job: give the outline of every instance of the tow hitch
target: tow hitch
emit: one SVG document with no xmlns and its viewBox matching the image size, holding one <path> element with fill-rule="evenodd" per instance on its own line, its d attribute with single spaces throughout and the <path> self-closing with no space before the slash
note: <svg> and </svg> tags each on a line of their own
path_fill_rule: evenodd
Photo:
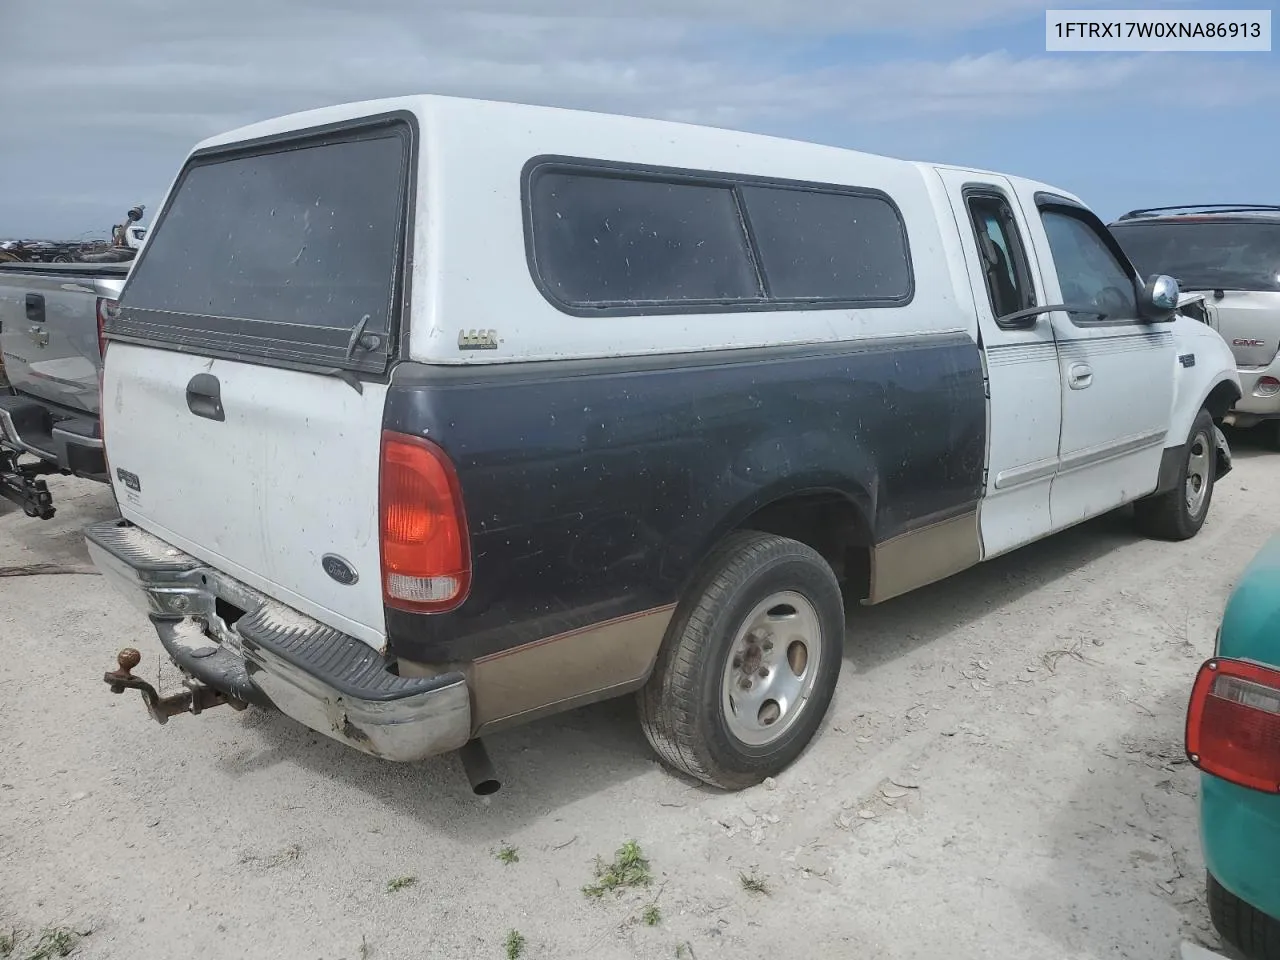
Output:
<svg viewBox="0 0 1280 960">
<path fill-rule="evenodd" d="M 56 511 L 52 504 L 52 498 L 45 481 L 40 475 L 61 473 L 58 468 L 46 463 L 18 464 L 18 455 L 0 446 L 0 495 L 20 506 L 28 517 L 46 520 L 53 518 Z"/>
<path fill-rule="evenodd" d="M 170 717 L 184 713 L 199 714 L 204 710 L 224 703 L 240 711 L 247 707 L 246 703 L 226 696 L 219 691 L 190 678 L 184 680 L 185 690 L 162 698 L 150 683 L 132 674 L 142 659 L 140 652 L 133 648 L 124 648 L 119 653 L 117 659 L 119 669 L 106 673 L 103 678 L 110 688 L 112 693 L 121 694 L 127 689 L 135 689 L 141 693 L 148 713 L 160 724 L 165 724 Z"/>
</svg>

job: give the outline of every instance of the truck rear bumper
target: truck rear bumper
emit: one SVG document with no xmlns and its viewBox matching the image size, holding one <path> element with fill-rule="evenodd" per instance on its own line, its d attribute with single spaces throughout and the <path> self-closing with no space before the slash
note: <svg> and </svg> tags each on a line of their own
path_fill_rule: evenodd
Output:
<svg viewBox="0 0 1280 960">
<path fill-rule="evenodd" d="M 121 592 L 150 616 L 165 649 L 184 674 L 237 702 L 271 706 L 316 731 L 363 752 L 389 760 L 414 761 L 462 747 L 471 736 L 471 709 L 466 677 L 458 671 L 427 677 L 400 677 L 390 661 L 364 643 L 310 619 L 189 556 L 125 521 L 109 521 L 87 527 L 86 538 L 92 562 Z"/>
<path fill-rule="evenodd" d="M 52 407 L 25 395 L 0 396 L 0 442 L 14 452 L 29 454 L 56 467 L 61 472 L 104 482 L 108 480 L 104 450 L 99 421 L 95 416 L 69 417 Z"/>
<path fill-rule="evenodd" d="M 1242 394 L 1228 415 L 1235 426 L 1248 427 L 1268 419 L 1280 419 L 1280 387 L 1275 384 L 1280 378 L 1280 357 L 1265 368 L 1254 368 L 1240 369 L 1238 373 Z"/>
</svg>

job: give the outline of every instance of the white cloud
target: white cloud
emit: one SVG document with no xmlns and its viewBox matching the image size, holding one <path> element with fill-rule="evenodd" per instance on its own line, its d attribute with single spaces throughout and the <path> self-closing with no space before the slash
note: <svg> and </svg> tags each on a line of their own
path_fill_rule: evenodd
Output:
<svg viewBox="0 0 1280 960">
<path fill-rule="evenodd" d="M 1042 17 L 1043 3 L 1024 0 L 639 0 L 607 6 L 599 0 L 542 0 L 533 16 L 526 0 L 471 0 L 465 9 L 442 0 L 221 0 L 217 3 L 116 0 L 111 3 L 18 4 L 5 11 L 5 57 L 0 60 L 0 126 L 0 182 L 24 182 L 22 193 L 0 192 L 0 234 L 7 214 L 25 223 L 40 215 L 41 198 L 101 196 L 90 215 L 108 224 L 119 208 L 163 189 L 186 148 L 205 135 L 263 117 L 345 100 L 424 91 L 545 103 L 762 129 L 808 121 L 839 142 L 858 130 L 858 147 L 875 150 L 866 128 L 916 118 L 940 125 L 1084 106 L 1092 101 L 1110 110 L 1144 104 L 1213 105 L 1263 97 L 1277 86 L 1275 68 L 1261 63 L 1164 55 L 1083 57 L 997 52 L 941 59 L 880 60 L 805 67 L 800 54 L 814 41 L 871 30 L 931 33 L 935 43 L 957 30 L 1001 21 Z M 73 214 L 68 204 L 47 213 L 60 227 Z"/>
</svg>

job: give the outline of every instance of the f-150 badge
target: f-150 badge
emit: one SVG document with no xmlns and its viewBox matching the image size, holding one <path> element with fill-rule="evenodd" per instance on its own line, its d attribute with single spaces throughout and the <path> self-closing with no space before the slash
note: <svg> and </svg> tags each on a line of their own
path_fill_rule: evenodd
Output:
<svg viewBox="0 0 1280 960">
<path fill-rule="evenodd" d="M 457 343 L 460 350 L 484 350 L 497 349 L 499 342 L 496 329 L 472 329 L 470 330 L 460 330 Z"/>
</svg>

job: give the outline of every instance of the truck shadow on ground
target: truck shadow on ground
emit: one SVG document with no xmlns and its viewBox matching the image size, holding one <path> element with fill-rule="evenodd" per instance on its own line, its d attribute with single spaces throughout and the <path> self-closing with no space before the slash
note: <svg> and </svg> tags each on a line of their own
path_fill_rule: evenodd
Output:
<svg viewBox="0 0 1280 960">
<path fill-rule="evenodd" d="M 628 797 L 637 779 L 651 774 L 673 778 L 674 792 L 715 793 L 710 789 L 668 771 L 658 763 L 639 726 L 631 696 L 571 711 L 485 739 L 503 787 L 501 792 L 483 802 L 472 795 L 456 757 L 446 756 L 410 766 L 392 764 L 363 756 L 275 715 L 250 713 L 243 722 L 252 724 L 265 747 L 222 762 L 223 770 L 235 777 L 283 763 L 300 765 L 317 777 L 341 781 L 346 788 L 374 797 L 424 825 L 477 842 L 492 843 L 525 824 L 546 818 L 586 798 L 603 792 Z M 863 671 L 940 640 L 957 628 L 1085 566 L 1106 553 L 1137 539 L 1126 511 L 1116 512 L 875 608 L 851 607 L 847 654 Z"/>
<path fill-rule="evenodd" d="M 1187 698 L 1202 652 L 1182 643 L 1187 679 L 1185 690 L 1175 689 L 1162 699 L 1133 708 L 1133 722 L 1123 735 L 1102 745 L 1087 759 L 1087 766 L 1047 826 L 1044 871 L 1018 894 L 1029 923 L 1065 947 L 1063 955 L 1174 958 L 1183 939 L 1217 950 L 1220 944 L 1209 923 L 1198 831 L 1198 774 L 1185 758 L 1182 737 Z"/>
</svg>

